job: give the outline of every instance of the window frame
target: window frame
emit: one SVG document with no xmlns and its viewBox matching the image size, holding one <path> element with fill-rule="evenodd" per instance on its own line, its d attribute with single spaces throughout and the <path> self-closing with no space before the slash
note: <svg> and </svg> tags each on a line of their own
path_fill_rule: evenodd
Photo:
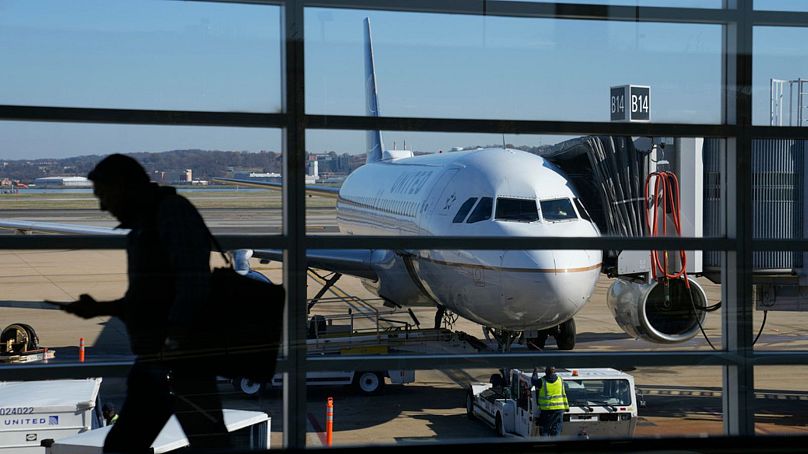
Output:
<svg viewBox="0 0 808 454">
<path fill-rule="evenodd" d="M 285 137 L 283 234 L 258 236 L 217 235 L 224 248 L 276 248 L 284 250 L 284 276 L 287 293 L 286 339 L 295 344 L 306 341 L 306 312 L 305 252 L 307 248 L 358 248 L 591 249 L 690 249 L 724 251 L 723 268 L 728 271 L 722 285 L 724 349 L 716 352 L 560 352 L 553 357 L 559 367 L 585 362 L 593 367 L 707 365 L 723 367 L 723 401 L 725 435 L 754 435 L 754 369 L 755 365 L 800 365 L 808 363 L 808 352 L 754 351 L 752 343 L 751 275 L 752 251 L 808 251 L 808 242 L 800 240 L 756 240 L 752 239 L 750 199 L 752 138 L 808 138 L 804 127 L 752 126 L 752 39 L 754 26 L 808 27 L 808 12 L 755 11 L 751 1 L 725 0 L 723 8 L 713 9 L 487 1 L 484 7 L 475 1 L 435 0 L 429 2 L 354 0 L 252 0 L 248 3 L 282 6 L 284 112 L 272 114 L 0 105 L 0 120 L 110 124 L 176 125 L 283 128 Z M 493 133 L 708 137 L 725 137 L 727 183 L 723 186 L 727 224 L 724 238 L 530 238 L 330 237 L 305 233 L 305 134 L 307 129 L 376 130 Z M 622 123 L 510 120 L 376 117 L 305 114 L 303 11 L 313 7 L 498 16 L 617 21 L 716 24 L 724 26 L 722 77 L 723 123 L 717 124 Z M 285 350 L 277 368 L 285 373 L 284 404 L 284 448 L 305 448 L 306 412 L 295 410 L 306 406 L 306 371 L 345 369 L 356 366 L 425 369 L 463 366 L 465 359 L 446 355 L 416 357 L 350 356 L 339 358 L 306 358 L 304 349 Z M 94 376 L 124 376 L 131 364 L 127 362 L 109 361 L 88 364 L 0 366 L 0 380 L 71 378 Z M 111 237 L 26 235 L 0 237 L 1 249 L 125 249 L 124 239 Z M 531 367 L 537 356 L 528 352 L 475 356 L 475 367 Z M 204 0 L 212 2 L 229 2 L 234 0 Z"/>
</svg>

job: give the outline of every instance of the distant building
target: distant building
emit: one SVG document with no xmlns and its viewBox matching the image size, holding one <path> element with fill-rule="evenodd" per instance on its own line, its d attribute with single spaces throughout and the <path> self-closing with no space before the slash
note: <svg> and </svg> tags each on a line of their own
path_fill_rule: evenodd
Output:
<svg viewBox="0 0 808 454">
<path fill-rule="evenodd" d="M 184 173 L 184 181 L 187 183 L 192 183 L 193 181 L 192 169 L 186 169 Z"/>
<path fill-rule="evenodd" d="M 236 179 L 250 180 L 262 182 L 282 183 L 282 175 L 278 173 L 241 172 L 235 172 L 232 177 Z M 305 175 L 305 184 L 313 184 L 317 182 L 318 174 L 318 168 L 317 161 L 312 161 L 307 167 L 307 171 L 313 173 Z"/>
<path fill-rule="evenodd" d="M 43 177 L 34 179 L 34 184 L 38 187 L 53 187 L 76 188 L 88 188 L 92 187 L 92 182 L 85 177 L 71 176 L 64 177 L 60 176 L 56 177 Z"/>
</svg>

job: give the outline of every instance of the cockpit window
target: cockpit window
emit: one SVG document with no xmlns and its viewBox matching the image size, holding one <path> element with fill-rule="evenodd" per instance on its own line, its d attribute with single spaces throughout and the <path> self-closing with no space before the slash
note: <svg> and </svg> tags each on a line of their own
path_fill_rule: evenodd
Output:
<svg viewBox="0 0 808 454">
<path fill-rule="evenodd" d="M 474 205 L 477 200 L 475 196 L 465 201 L 455 216 L 452 222 L 455 223 L 463 223 L 468 213 Z"/>
<path fill-rule="evenodd" d="M 523 222 L 533 222 L 539 219 L 538 211 L 536 201 L 532 199 L 523 199 L 505 198 L 499 197 L 497 201 L 495 219 L 499 220 Z"/>
<path fill-rule="evenodd" d="M 590 222 L 592 221 L 591 217 L 580 200 L 577 198 L 575 198 L 574 201 L 580 217 L 585 220 Z"/>
<path fill-rule="evenodd" d="M 543 218 L 548 221 L 559 221 L 563 220 L 576 219 L 577 217 L 571 201 L 565 198 L 565 199 L 548 200 L 542 201 L 540 203 Z"/>
<path fill-rule="evenodd" d="M 479 202 L 471 214 L 466 222 L 469 223 L 474 223 L 490 219 L 492 211 L 493 205 L 493 198 L 489 197 L 482 197 Z"/>
</svg>

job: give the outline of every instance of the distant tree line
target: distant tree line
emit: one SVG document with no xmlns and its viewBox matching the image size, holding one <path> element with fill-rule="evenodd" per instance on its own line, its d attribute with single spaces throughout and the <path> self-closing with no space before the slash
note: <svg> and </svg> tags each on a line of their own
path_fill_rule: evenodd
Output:
<svg viewBox="0 0 808 454">
<path fill-rule="evenodd" d="M 264 151 L 256 152 L 189 149 L 149 153 L 150 152 L 127 153 L 141 163 L 150 175 L 164 173 L 166 181 L 175 181 L 184 169 L 192 169 L 194 178 L 206 180 L 227 175 L 229 169 L 249 169 L 254 171 L 267 173 L 271 172 L 282 173 L 283 165 L 281 154 L 273 151 Z M 86 155 L 59 159 L 16 160 L 0 161 L 0 177 L 29 183 L 38 178 L 52 176 L 85 176 L 105 155 Z M 364 163 L 364 156 L 343 154 L 340 160 L 335 152 L 329 152 L 330 160 L 321 163 L 321 172 L 330 172 L 347 173 Z M 507 144 L 508 148 L 518 149 L 536 154 L 545 146 L 530 147 Z M 502 147 L 499 145 L 485 145 L 485 147 Z M 464 149 L 472 149 L 477 146 L 471 146 Z M 414 154 L 424 154 L 419 151 Z"/>
<path fill-rule="evenodd" d="M 191 150 L 177 150 L 154 153 L 141 152 L 126 154 L 139 161 L 150 174 L 162 172 L 178 173 L 185 169 L 192 169 L 194 178 L 203 179 L 226 175 L 230 167 L 254 169 L 261 172 L 282 172 L 282 154 L 272 151 L 249 152 L 243 151 L 214 151 L 193 149 Z M 105 156 L 99 155 L 86 155 L 60 159 L 48 159 L 0 161 L 0 176 L 29 183 L 37 178 L 52 176 L 84 176 Z"/>
</svg>

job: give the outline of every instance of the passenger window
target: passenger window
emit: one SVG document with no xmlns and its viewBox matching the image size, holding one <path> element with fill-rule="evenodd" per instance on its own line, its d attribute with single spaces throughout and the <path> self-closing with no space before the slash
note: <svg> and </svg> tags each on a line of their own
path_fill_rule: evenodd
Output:
<svg viewBox="0 0 808 454">
<path fill-rule="evenodd" d="M 489 197 L 482 197 L 479 202 L 469 217 L 466 223 L 474 223 L 490 219 L 492 211 L 493 205 L 493 198 Z"/>
<path fill-rule="evenodd" d="M 539 220 L 538 209 L 535 200 L 531 199 L 497 198 L 495 219 L 499 220 L 523 222 L 533 222 Z"/>
<path fill-rule="evenodd" d="M 573 219 L 577 219 L 577 216 L 573 208 L 572 202 L 568 199 L 564 199 L 548 200 L 540 202 L 543 218 L 548 221 L 557 221 Z"/>
<path fill-rule="evenodd" d="M 475 196 L 465 201 L 455 216 L 452 222 L 455 223 L 463 223 L 468 213 L 474 205 L 477 200 Z"/>
<path fill-rule="evenodd" d="M 591 217 L 583 205 L 581 201 L 577 198 L 574 199 L 574 200 L 576 208 L 578 209 L 579 216 L 583 219 L 587 221 L 592 221 Z"/>
</svg>

